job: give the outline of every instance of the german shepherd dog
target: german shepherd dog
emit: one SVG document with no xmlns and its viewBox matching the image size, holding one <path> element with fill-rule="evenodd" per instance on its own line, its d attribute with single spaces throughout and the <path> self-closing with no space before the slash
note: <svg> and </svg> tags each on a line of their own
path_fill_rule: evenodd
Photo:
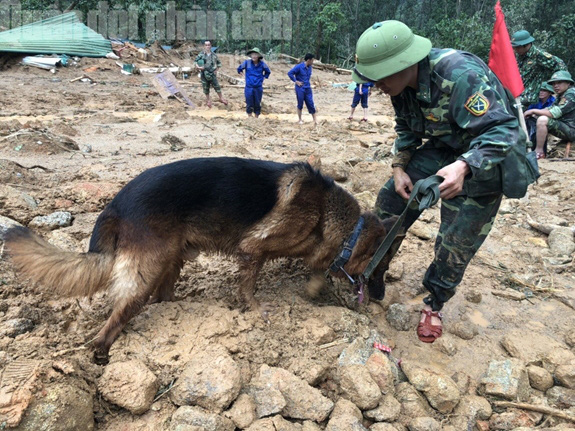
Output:
<svg viewBox="0 0 575 431">
<path fill-rule="evenodd" d="M 26 228 L 14 227 L 7 230 L 4 238 L 6 247 L 16 269 L 33 281 L 51 289 L 63 296 L 89 296 L 107 288 L 114 302 L 112 314 L 94 340 L 95 362 L 106 363 L 110 346 L 130 319 L 148 302 L 173 300 L 174 285 L 186 260 L 194 259 L 201 252 L 217 252 L 236 257 L 239 263 L 240 292 L 247 307 L 266 313 L 254 297 L 257 276 L 266 260 L 282 257 L 300 257 L 313 270 L 315 279 L 329 267 L 354 229 L 361 212 L 358 203 L 349 193 L 306 163 L 285 164 L 267 161 L 222 157 L 183 160 L 146 170 L 126 185 L 105 208 L 95 223 L 87 253 L 66 252 L 52 245 Z M 389 219 L 382 221 L 373 213 L 363 213 L 364 225 L 344 270 L 351 275 L 361 274 L 394 221 Z M 390 259 L 383 259 L 368 283 L 370 295 L 380 300 L 385 292 L 383 276 Z"/>
</svg>

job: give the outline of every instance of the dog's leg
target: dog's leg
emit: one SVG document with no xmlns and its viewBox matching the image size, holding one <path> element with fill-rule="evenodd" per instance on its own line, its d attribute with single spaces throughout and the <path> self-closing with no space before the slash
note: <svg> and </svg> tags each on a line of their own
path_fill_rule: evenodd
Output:
<svg viewBox="0 0 575 431">
<path fill-rule="evenodd" d="M 239 260 L 240 280 L 240 292 L 244 301 L 245 306 L 255 311 L 259 310 L 262 317 L 269 324 L 269 315 L 271 311 L 271 306 L 268 304 L 260 304 L 260 302 L 256 300 L 254 296 L 257 278 L 265 260 L 251 255 L 245 254 L 240 256 Z"/>
<path fill-rule="evenodd" d="M 326 286 L 326 281 L 324 273 L 320 272 L 313 272 L 306 286 L 306 291 L 307 295 L 311 298 L 316 298 L 319 294 Z"/>
<path fill-rule="evenodd" d="M 135 255 L 120 255 L 116 257 L 113 272 L 113 281 L 109 291 L 111 296 L 114 300 L 113 310 L 105 325 L 99 332 L 94 341 L 94 359 L 97 364 L 107 364 L 110 347 L 130 319 L 137 314 L 146 303 L 150 296 L 162 281 L 161 277 L 166 271 L 167 262 L 163 261 L 159 256 L 151 254 L 140 256 L 136 253 Z"/>
<path fill-rule="evenodd" d="M 183 264 L 183 260 L 181 259 L 169 265 L 161 276 L 158 284 L 149 301 L 149 304 L 175 300 L 174 289 L 175 284 L 179 277 Z"/>
</svg>

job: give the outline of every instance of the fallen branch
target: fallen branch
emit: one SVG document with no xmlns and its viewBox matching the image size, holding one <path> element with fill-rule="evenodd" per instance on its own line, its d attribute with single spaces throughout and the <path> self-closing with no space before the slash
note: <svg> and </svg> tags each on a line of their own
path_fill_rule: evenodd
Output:
<svg viewBox="0 0 575 431">
<path fill-rule="evenodd" d="M 524 403 L 519 403 L 504 401 L 496 401 L 492 403 L 499 407 L 508 407 L 534 411 L 541 413 L 550 415 L 564 419 L 569 420 L 567 421 L 575 422 L 575 416 L 570 415 L 560 410 L 549 407 Z"/>
</svg>

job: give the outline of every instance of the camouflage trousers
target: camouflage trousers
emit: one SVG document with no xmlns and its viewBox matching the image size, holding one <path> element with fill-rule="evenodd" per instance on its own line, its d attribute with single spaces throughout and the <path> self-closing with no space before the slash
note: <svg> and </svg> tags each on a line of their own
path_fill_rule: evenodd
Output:
<svg viewBox="0 0 575 431">
<path fill-rule="evenodd" d="M 430 293 L 423 301 L 436 311 L 440 309 L 455 293 L 456 287 L 460 284 L 467 266 L 486 238 L 491 229 L 502 199 L 501 193 L 473 198 L 463 195 L 441 202 L 441 222 L 435 245 L 435 256 L 424 277 L 423 284 Z M 410 176 L 413 184 L 418 180 L 434 174 L 443 167 L 455 161 L 458 155 L 448 148 L 436 148 L 426 144 L 415 152 L 406 169 L 406 173 Z M 393 177 L 380 190 L 375 207 L 376 214 L 381 218 L 402 214 L 406 206 L 406 201 L 396 193 Z M 407 211 L 403 226 L 405 232 L 417 219 L 421 213 L 414 201 Z M 392 253 L 400 247 L 394 247 Z"/>
<path fill-rule="evenodd" d="M 214 74 L 211 75 L 213 79 L 209 80 L 205 78 L 203 72 L 201 75 L 201 82 L 203 90 L 204 95 L 209 95 L 210 90 L 210 86 L 213 86 L 214 90 L 218 93 L 222 92 L 221 91 L 221 88 L 218 81 L 217 76 Z"/>
<path fill-rule="evenodd" d="M 560 139 L 570 141 L 575 141 L 575 127 L 570 125 L 563 121 L 556 119 L 551 118 L 548 121 L 547 129 L 548 127 L 548 133 L 559 138 Z"/>
</svg>

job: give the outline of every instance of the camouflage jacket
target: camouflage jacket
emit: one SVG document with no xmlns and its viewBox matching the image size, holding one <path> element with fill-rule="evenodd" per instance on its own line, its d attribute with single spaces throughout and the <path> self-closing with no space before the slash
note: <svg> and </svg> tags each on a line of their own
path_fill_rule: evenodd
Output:
<svg viewBox="0 0 575 431">
<path fill-rule="evenodd" d="M 435 145 L 451 151 L 460 159 L 470 166 L 471 176 L 465 183 L 471 182 L 476 195 L 501 192 L 502 173 L 498 166 L 512 153 L 524 159 L 527 146 L 526 136 L 519 125 L 518 113 L 510 103 L 511 97 L 490 69 L 477 57 L 469 53 L 448 49 L 433 48 L 427 57 L 418 64 L 418 91 L 408 87 L 400 94 L 391 98 L 395 110 L 397 139 L 395 143 L 398 153 L 393 161 L 408 161 L 425 138 L 433 140 Z M 519 168 L 512 167 L 510 172 Z"/>
<path fill-rule="evenodd" d="M 575 129 L 575 87 L 571 86 L 562 94 L 557 96 L 557 101 L 549 108 L 548 108 L 553 118 L 558 119 L 567 124 L 573 129 Z"/>
<path fill-rule="evenodd" d="M 522 78 L 525 90 L 520 96 L 521 104 L 525 106 L 537 102 L 541 84 L 549 79 L 553 73 L 559 70 L 567 70 L 566 64 L 559 58 L 533 45 L 525 55 L 520 56 L 516 56 L 519 68 L 520 74 Z"/>
<path fill-rule="evenodd" d="M 205 72 L 213 73 L 215 69 L 220 68 L 221 66 L 221 62 L 216 54 L 213 52 L 209 55 L 202 51 L 197 56 L 195 61 L 196 63 L 200 60 L 203 60 L 204 64 Z"/>
</svg>

